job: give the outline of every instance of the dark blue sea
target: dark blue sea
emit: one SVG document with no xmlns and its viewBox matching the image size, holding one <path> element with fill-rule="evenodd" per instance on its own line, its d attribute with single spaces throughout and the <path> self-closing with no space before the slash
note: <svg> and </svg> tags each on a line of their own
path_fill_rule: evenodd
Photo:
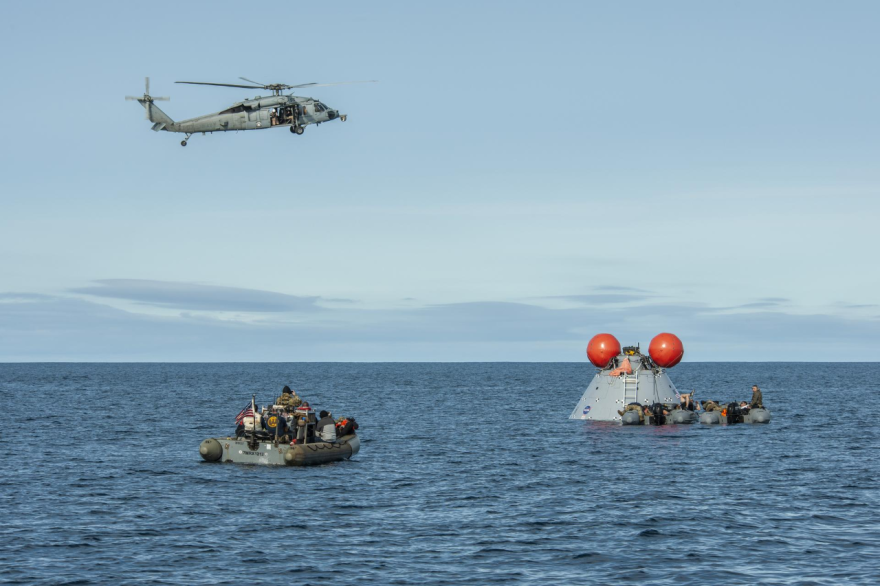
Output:
<svg viewBox="0 0 880 586">
<path fill-rule="evenodd" d="M 759 384 L 774 420 L 767 426 L 633 428 L 566 420 L 595 370 L 587 364 L 509 363 L 425 364 L 292 363 L 288 364 L 0 364 L 0 391 L 5 409 L 0 490 L 0 584 L 424 584 L 428 585 L 505 584 L 880 584 L 880 432 L 878 426 L 880 364 L 685 363 L 669 371 L 679 390 L 697 389 L 698 398 L 746 399 L 752 384 Z M 197 449 L 203 438 L 231 434 L 235 416 L 255 392 L 259 404 L 272 399 L 288 383 L 315 407 L 355 416 L 360 423 L 361 451 L 353 460 L 311 468 L 266 467 L 203 463 Z"/>
</svg>

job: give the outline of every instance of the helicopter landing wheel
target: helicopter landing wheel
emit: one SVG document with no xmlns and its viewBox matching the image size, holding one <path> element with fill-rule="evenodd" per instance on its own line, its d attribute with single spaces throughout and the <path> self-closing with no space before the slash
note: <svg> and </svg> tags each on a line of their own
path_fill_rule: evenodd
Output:
<svg viewBox="0 0 880 586">
<path fill-rule="evenodd" d="M 293 128 L 292 129 L 292 130 L 294 133 L 298 135 L 302 135 L 304 132 L 304 128 L 301 126 L 297 126 Z"/>
<path fill-rule="evenodd" d="M 188 141 L 184 140 L 180 143 L 183 147 L 187 146 L 187 142 Z"/>
</svg>

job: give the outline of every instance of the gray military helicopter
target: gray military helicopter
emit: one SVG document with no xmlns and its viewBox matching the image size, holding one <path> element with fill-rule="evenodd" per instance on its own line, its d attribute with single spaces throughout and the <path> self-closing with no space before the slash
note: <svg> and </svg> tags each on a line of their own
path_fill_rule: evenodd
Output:
<svg viewBox="0 0 880 586">
<path fill-rule="evenodd" d="M 205 133 L 287 127 L 296 135 L 303 134 L 305 126 L 339 119 L 344 122 L 347 116 L 313 98 L 282 94 L 285 90 L 357 83 L 375 83 L 375 80 L 326 83 L 310 83 L 294 85 L 282 84 L 263 84 L 241 77 L 240 79 L 254 85 L 180 81 L 174 83 L 240 88 L 269 90 L 273 95 L 243 100 L 222 111 L 177 122 L 173 120 L 153 103 L 157 101 L 169 101 L 170 97 L 154 97 L 150 95 L 150 77 L 145 77 L 145 92 L 142 97 L 126 96 L 125 100 L 136 100 L 145 108 L 145 118 L 154 123 L 151 130 L 185 133 L 181 146 L 185 146 L 192 135 L 198 132 Z"/>
</svg>

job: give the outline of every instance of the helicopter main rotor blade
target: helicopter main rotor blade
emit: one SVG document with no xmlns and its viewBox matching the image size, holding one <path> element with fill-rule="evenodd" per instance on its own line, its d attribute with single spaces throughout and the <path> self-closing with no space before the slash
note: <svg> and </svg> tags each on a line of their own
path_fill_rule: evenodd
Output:
<svg viewBox="0 0 880 586">
<path fill-rule="evenodd" d="M 364 80 L 360 81 L 347 81 L 341 82 L 319 83 L 314 82 L 310 83 L 295 85 L 290 85 L 286 87 L 290 89 L 309 87 L 321 87 L 339 85 L 347 84 L 370 83 L 377 83 L 379 80 Z"/>
<path fill-rule="evenodd" d="M 201 85 L 215 86 L 230 87 L 238 88 L 257 89 L 264 89 L 263 86 L 255 86 L 232 84 L 214 83 L 204 82 L 178 81 L 174 83 L 186 84 Z"/>
<path fill-rule="evenodd" d="M 264 87 L 267 84 L 262 84 L 262 83 L 251 80 L 243 77 L 239 77 L 239 79 Z"/>
</svg>

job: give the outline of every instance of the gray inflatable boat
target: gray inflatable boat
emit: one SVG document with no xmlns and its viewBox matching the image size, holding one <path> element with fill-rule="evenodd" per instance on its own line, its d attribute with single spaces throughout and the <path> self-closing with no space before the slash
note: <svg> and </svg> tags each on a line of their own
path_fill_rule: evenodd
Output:
<svg viewBox="0 0 880 586">
<path fill-rule="evenodd" d="M 771 419 L 771 412 L 765 408 L 754 408 L 743 414 L 742 423 L 756 424 L 769 423 Z M 729 424 L 728 418 L 718 411 L 710 411 L 702 413 L 699 417 L 700 423 L 708 425 L 725 425 Z"/>
<path fill-rule="evenodd" d="M 208 438 L 200 444 L 199 452 L 203 459 L 209 462 L 301 466 L 316 465 L 348 459 L 359 452 L 360 442 L 356 433 L 342 437 L 333 443 L 320 441 L 303 444 L 292 444 L 261 440 L 255 441 L 243 438 Z"/>
<path fill-rule="evenodd" d="M 687 410 L 674 409 L 666 417 L 665 424 L 694 424 L 698 422 L 707 425 L 729 425 L 728 418 L 719 411 L 692 412 Z M 743 415 L 742 423 L 756 424 L 769 423 L 771 419 L 771 412 L 765 408 L 756 408 Z M 637 411 L 631 410 L 625 412 L 621 418 L 622 425 L 650 425 L 654 424 L 651 414 L 641 419 Z"/>
<path fill-rule="evenodd" d="M 697 423 L 699 419 L 696 413 L 688 410 L 674 409 L 670 406 L 666 406 L 669 414 L 665 416 L 665 420 L 663 424 L 673 424 L 684 425 Z M 625 411 L 621 418 L 622 425 L 655 425 L 653 415 L 649 413 L 641 418 L 638 412 L 633 410 Z"/>
</svg>

